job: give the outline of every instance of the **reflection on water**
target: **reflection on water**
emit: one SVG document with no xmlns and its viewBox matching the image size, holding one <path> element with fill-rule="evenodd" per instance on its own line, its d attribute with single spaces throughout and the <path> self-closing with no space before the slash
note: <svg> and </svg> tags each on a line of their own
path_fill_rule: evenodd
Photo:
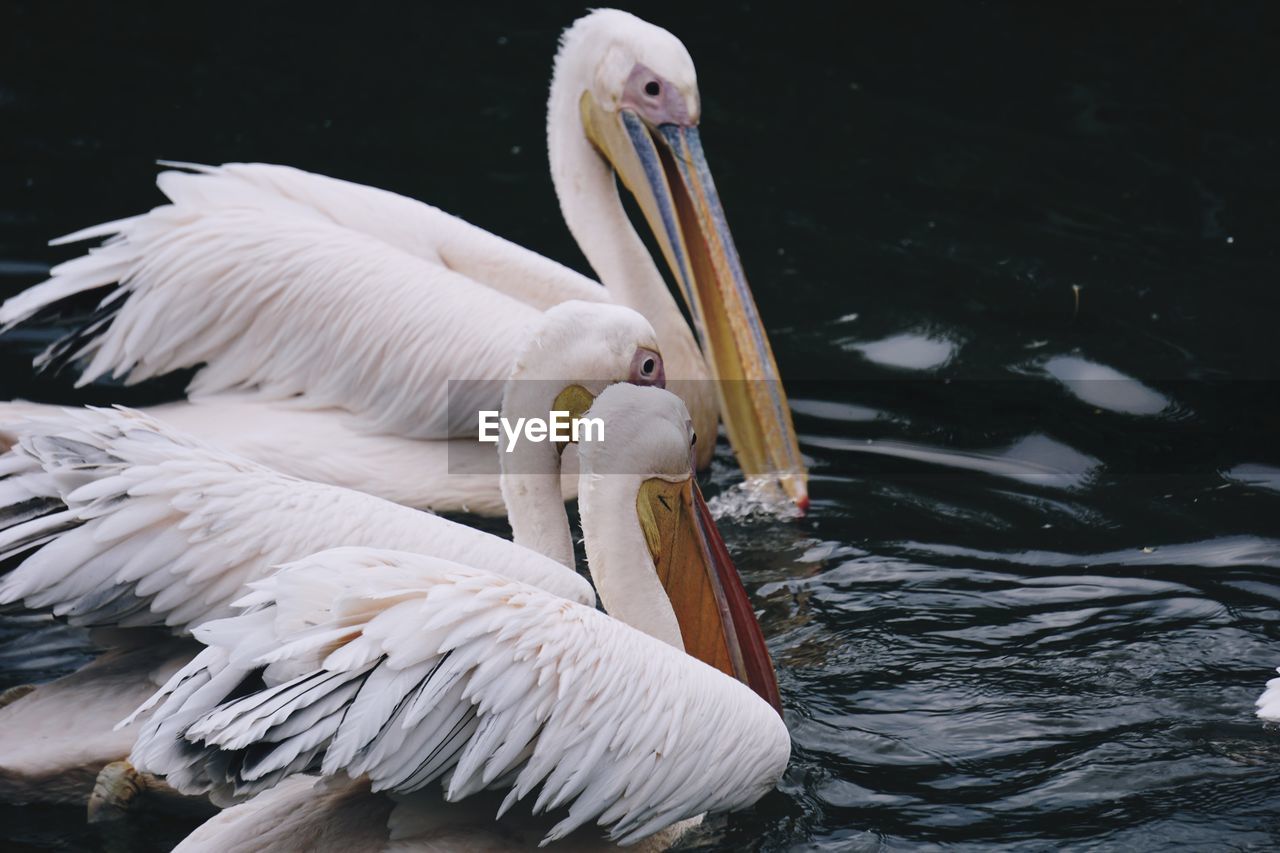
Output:
<svg viewBox="0 0 1280 853">
<path fill-rule="evenodd" d="M 959 451 L 900 442 L 868 440 L 862 441 L 820 437 L 806 437 L 805 445 L 834 450 L 873 454 L 1018 480 L 1022 482 L 1054 488 L 1070 489 L 1083 486 L 1099 467 L 1098 461 L 1044 435 L 1025 436 L 1003 451 L 981 452 Z"/>
<path fill-rule="evenodd" d="M 1280 492 L 1280 467 L 1246 463 L 1234 467 L 1223 474 L 1226 479 L 1246 485 Z"/>
<path fill-rule="evenodd" d="M 861 422 L 872 421 L 882 416 L 882 413 L 874 409 L 856 404 L 825 400 L 797 399 L 790 400 L 792 410 L 795 414 L 839 422 Z"/>
<path fill-rule="evenodd" d="M 1263 566 L 1280 568 L 1280 540 L 1255 537 L 1226 537 L 1200 542 L 1168 544 L 1157 547 L 1146 545 L 1124 550 L 1080 555 L 1043 551 L 1025 551 L 1014 553 L 991 552 L 940 544 L 911 543 L 908 550 L 929 554 L 1040 567 L 1065 567 L 1074 566 L 1084 568 L 1107 566 L 1198 566 L 1206 568 L 1222 568 L 1234 566 Z"/>
<path fill-rule="evenodd" d="M 904 333 L 873 342 L 851 342 L 843 344 L 844 348 L 859 352 L 871 362 L 893 368 L 926 371 L 939 368 L 950 362 L 959 347 L 952 341 L 917 333 Z"/>
<path fill-rule="evenodd" d="M 1044 370 L 1078 398 L 1089 405 L 1115 412 L 1137 415 L 1155 415 L 1168 407 L 1169 401 L 1159 393 L 1112 368 L 1074 356 L 1057 356 L 1044 363 Z"/>
</svg>

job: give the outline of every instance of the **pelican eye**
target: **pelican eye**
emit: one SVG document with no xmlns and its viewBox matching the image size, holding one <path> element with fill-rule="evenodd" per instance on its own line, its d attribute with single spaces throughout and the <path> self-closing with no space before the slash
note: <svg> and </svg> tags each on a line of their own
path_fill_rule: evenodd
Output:
<svg viewBox="0 0 1280 853">
<path fill-rule="evenodd" d="M 659 95 L 661 90 L 660 84 L 656 81 L 652 80 L 645 84 L 644 89 L 645 93 L 651 97 L 655 97 Z"/>
<path fill-rule="evenodd" d="M 633 356 L 628 373 L 629 381 L 634 384 L 665 388 L 666 384 L 665 374 L 661 354 L 654 350 L 646 347 L 638 347 Z"/>
</svg>

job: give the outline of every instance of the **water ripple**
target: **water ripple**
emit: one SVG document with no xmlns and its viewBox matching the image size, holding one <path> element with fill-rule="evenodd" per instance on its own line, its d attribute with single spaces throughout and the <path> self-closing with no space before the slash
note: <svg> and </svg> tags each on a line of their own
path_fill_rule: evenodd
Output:
<svg viewBox="0 0 1280 853">
<path fill-rule="evenodd" d="M 1057 356 L 1046 361 L 1043 368 L 1047 374 L 1056 380 L 1081 401 L 1101 409 L 1133 415 L 1156 415 L 1170 406 L 1170 400 L 1133 378 L 1125 375 L 1110 367 L 1075 356 Z"/>
<path fill-rule="evenodd" d="M 839 343 L 844 349 L 858 352 L 869 361 L 883 366 L 905 370 L 928 371 L 935 370 L 951 362 L 958 349 L 958 344 L 948 339 L 917 332 L 908 332 L 871 342 L 844 341 Z"/>
<path fill-rule="evenodd" d="M 1100 466 L 1099 461 L 1045 435 L 1028 435 L 1000 451 L 961 451 L 914 443 L 868 439 L 864 440 L 819 436 L 804 436 L 804 445 L 834 450 L 877 455 L 1011 479 L 1033 485 L 1063 489 L 1075 489 L 1086 485 L 1095 475 Z"/>
<path fill-rule="evenodd" d="M 1151 546 L 1146 545 L 1118 551 L 1089 554 L 1074 554 L 1046 551 L 997 552 L 942 544 L 907 543 L 908 550 L 925 554 L 954 557 L 989 562 L 1000 562 L 1039 567 L 1158 566 L 1199 566 L 1209 568 L 1240 566 L 1261 566 L 1280 568 L 1280 540 L 1251 536 L 1217 538 L 1204 541 Z"/>
</svg>

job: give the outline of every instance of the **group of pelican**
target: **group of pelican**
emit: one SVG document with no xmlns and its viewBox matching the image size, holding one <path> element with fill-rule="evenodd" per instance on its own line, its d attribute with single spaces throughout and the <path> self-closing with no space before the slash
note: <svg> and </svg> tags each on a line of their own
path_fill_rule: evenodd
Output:
<svg viewBox="0 0 1280 853">
<path fill-rule="evenodd" d="M 750 806 L 778 782 L 791 753 L 775 676 L 757 619 L 693 477 L 710 459 L 721 418 L 744 475 L 773 482 L 802 510 L 807 504 L 806 473 L 771 350 L 734 247 L 698 137 L 700 103 L 692 59 L 674 35 L 620 11 L 595 10 L 565 31 L 555 62 L 546 122 L 552 177 L 565 220 L 601 284 L 427 205 L 384 191 L 274 165 L 178 166 L 158 177 L 169 204 L 63 238 L 106 240 L 0 306 L 0 327 L 42 317 L 76 294 L 105 291 L 92 318 L 41 355 L 38 365 L 76 365 L 82 384 L 110 375 L 131 382 L 196 367 L 185 401 L 146 410 L 64 409 L 18 402 L 0 405 L 0 561 L 0 601 L 92 628 L 106 653 L 79 672 L 0 701 L 0 796 L 9 801 L 86 802 L 121 807 L 129 792 L 159 786 L 224 807 L 182 843 L 179 850 L 508 850 L 549 843 L 569 851 L 636 843 L 661 850 L 708 814 Z M 517 443 L 508 454 L 474 440 L 475 413 L 488 408 L 513 418 L 565 411 L 606 425 L 597 441 Z M 624 211 L 617 182 L 632 193 L 663 255 L 692 327 Z M 513 542 L 422 511 L 508 515 Z M 577 573 L 566 499 L 577 496 L 590 583 Z"/>
</svg>

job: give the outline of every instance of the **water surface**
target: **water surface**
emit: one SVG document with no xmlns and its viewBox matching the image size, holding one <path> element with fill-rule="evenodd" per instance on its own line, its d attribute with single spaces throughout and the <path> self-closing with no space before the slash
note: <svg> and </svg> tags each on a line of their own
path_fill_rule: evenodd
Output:
<svg viewBox="0 0 1280 853">
<path fill-rule="evenodd" d="M 803 519 L 775 519 L 738 501 L 722 520 L 776 660 L 795 752 L 783 784 L 751 810 L 708 825 L 687 847 L 701 851 L 934 849 L 1270 849 L 1280 843 L 1280 737 L 1252 717 L 1252 702 L 1280 660 L 1280 396 L 1276 392 L 1280 266 L 1274 237 L 1280 196 L 1280 41 L 1268 4 L 948 4 L 852 7 L 842 21 L 829 5 L 647 4 L 639 11 L 681 35 L 699 64 L 705 147 L 795 407 L 802 449 L 812 464 L 812 511 Z M 572 3 L 394 8 L 219 5 L 184 21 L 182 11 L 12 1 L 0 13 L 0 81 L 0 289 L 12 294 L 77 249 L 45 247 L 48 238 L 157 204 L 153 160 L 281 162 L 408 193 L 585 270 L 557 215 L 543 151 L 545 89 L 557 31 L 582 10 Z M 143 402 L 175 394 L 182 378 L 136 391 L 96 387 L 75 395 L 67 377 L 33 377 L 28 359 L 49 336 L 45 331 L 0 339 L 0 392 L 52 400 Z M 0 684 L 50 677 L 84 659 L 84 637 L 36 621 L 0 624 Z M 6 815 L 0 834 L 23 849 L 94 849 L 75 817 L 27 809 Z M 709 485 L 723 491 L 739 478 L 723 445 Z"/>
</svg>

